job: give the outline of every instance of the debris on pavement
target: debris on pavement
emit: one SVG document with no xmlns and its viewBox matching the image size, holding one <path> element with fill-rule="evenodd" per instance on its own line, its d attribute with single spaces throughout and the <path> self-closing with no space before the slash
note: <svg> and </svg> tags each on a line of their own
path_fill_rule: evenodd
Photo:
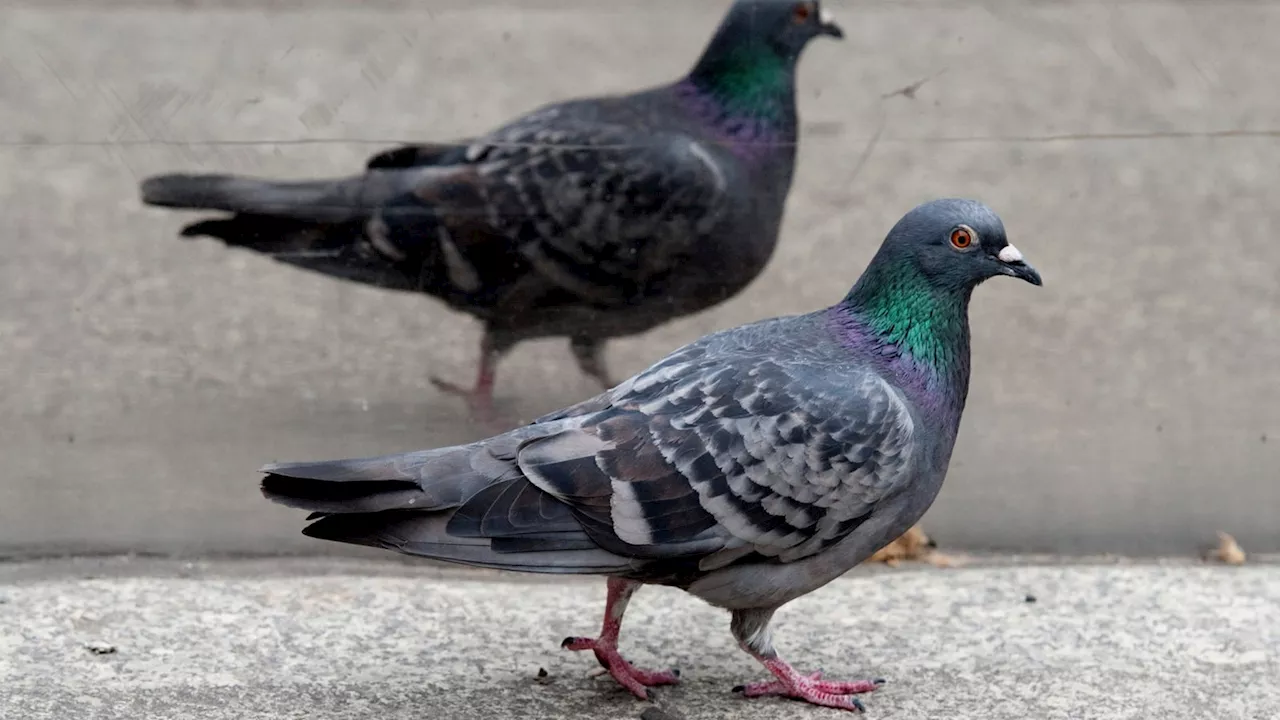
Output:
<svg viewBox="0 0 1280 720">
<path fill-rule="evenodd" d="M 1229 565 L 1243 565 L 1246 559 L 1246 554 L 1234 538 L 1225 532 L 1219 531 L 1218 536 L 1219 541 L 1217 547 L 1210 552 L 1207 559 L 1220 562 Z"/>
<path fill-rule="evenodd" d="M 90 641 L 85 644 L 85 648 L 95 655 L 110 655 L 117 653 L 117 648 L 111 644 L 99 641 Z"/>
<path fill-rule="evenodd" d="M 936 551 L 937 544 L 922 529 L 920 525 L 915 525 L 901 536 L 868 558 L 867 563 L 879 562 L 895 568 L 903 561 L 923 561 L 938 567 L 950 567 L 957 564 L 957 559 Z"/>
<path fill-rule="evenodd" d="M 545 668 L 540 667 L 534 679 L 535 682 L 545 685 L 553 683 L 554 680 Z"/>
</svg>

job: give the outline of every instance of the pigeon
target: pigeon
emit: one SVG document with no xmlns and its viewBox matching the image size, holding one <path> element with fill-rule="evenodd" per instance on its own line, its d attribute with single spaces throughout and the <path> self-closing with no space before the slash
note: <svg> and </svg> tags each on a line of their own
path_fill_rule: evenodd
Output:
<svg viewBox="0 0 1280 720">
<path fill-rule="evenodd" d="M 603 356 L 607 339 L 641 333 L 669 320 L 707 309 L 736 295 L 762 271 L 775 248 L 794 169 L 798 128 L 794 75 L 801 51 L 817 36 L 843 37 L 843 31 L 816 0 L 737 0 L 692 70 L 678 81 L 632 94 L 573 99 L 542 106 L 481 137 L 458 142 L 394 147 L 369 159 L 364 174 L 340 179 L 284 183 L 241 176 L 173 174 L 150 177 L 141 183 L 142 202 L 153 206 L 230 212 L 233 216 L 194 223 L 183 230 L 185 236 L 210 236 L 319 273 L 386 288 L 424 293 L 478 319 L 484 326 L 476 380 L 469 389 L 432 376 L 438 389 L 466 398 L 476 415 L 490 416 L 497 363 L 521 340 L 566 336 L 580 370 L 606 388 L 615 385 Z"/>
<path fill-rule="evenodd" d="M 677 682 L 677 672 L 635 668 L 618 653 L 619 629 L 629 600 L 644 583 L 676 587 L 731 613 L 730 633 L 773 677 L 734 688 L 748 697 L 780 695 L 838 709 L 863 710 L 855 695 L 876 689 L 882 680 L 839 682 L 800 672 L 779 657 L 769 625 L 776 609 L 840 577 L 916 524 L 940 491 L 956 439 L 970 376 L 968 304 L 977 284 L 1003 274 L 1041 286 L 1040 275 L 1007 240 L 1002 220 L 984 203 L 947 198 L 920 205 L 897 222 L 857 282 L 839 303 L 817 311 L 761 321 L 714 333 L 684 346 L 612 389 L 510 431 L 468 444 L 380 457 L 265 466 L 260 490 L 271 501 L 310 512 L 304 535 L 467 565 L 524 572 L 604 575 L 608 586 L 603 625 L 599 637 L 565 639 L 568 650 L 590 650 L 616 681 L 643 700 L 649 687 Z"/>
</svg>

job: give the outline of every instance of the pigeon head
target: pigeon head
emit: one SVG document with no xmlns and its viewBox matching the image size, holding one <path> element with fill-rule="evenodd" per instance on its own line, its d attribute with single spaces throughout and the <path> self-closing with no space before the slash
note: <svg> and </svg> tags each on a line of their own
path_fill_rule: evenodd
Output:
<svg viewBox="0 0 1280 720">
<path fill-rule="evenodd" d="M 1002 221 L 988 206 L 972 200 L 944 199 L 923 204 L 910 211 L 890 230 L 878 252 L 836 311 L 838 316 L 851 322 L 846 325 L 849 335 L 868 347 L 892 348 L 891 354 L 905 353 L 921 366 L 950 376 L 955 389 L 965 388 L 968 362 L 968 304 L 973 288 L 989 278 L 1008 275 L 1041 286 L 1040 274 L 1025 261 L 1019 251 L 1008 243 Z"/>
<path fill-rule="evenodd" d="M 899 264 L 910 264 L 934 286 L 946 290 L 967 291 L 989 278 L 1002 275 L 1018 278 L 1038 286 L 1043 284 L 1039 273 L 1024 260 L 1020 251 L 1008 242 L 1002 221 L 994 211 L 980 202 L 961 199 L 942 199 L 923 204 L 910 211 L 893 227 L 884 241 L 881 252 Z"/>
<path fill-rule="evenodd" d="M 774 88 L 790 90 L 791 78 L 799 56 L 810 41 L 819 36 L 843 38 L 843 31 L 818 0 L 737 0 L 727 13 L 710 43 L 691 74 L 694 80 L 712 87 L 723 86 L 756 95 Z"/>
<path fill-rule="evenodd" d="M 724 18 L 716 37 L 723 36 L 734 42 L 756 42 L 769 46 L 781 55 L 798 56 L 811 39 L 821 36 L 843 39 L 843 31 L 828 11 L 824 10 L 818 0 L 737 0 Z"/>
</svg>

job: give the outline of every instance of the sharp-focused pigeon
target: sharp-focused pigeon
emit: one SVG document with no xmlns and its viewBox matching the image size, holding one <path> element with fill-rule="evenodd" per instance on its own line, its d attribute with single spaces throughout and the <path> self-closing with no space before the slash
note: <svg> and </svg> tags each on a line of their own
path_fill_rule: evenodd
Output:
<svg viewBox="0 0 1280 720">
<path fill-rule="evenodd" d="M 376 458 L 268 466 L 262 488 L 268 499 L 314 513 L 305 535 L 477 566 L 542 573 L 603 574 L 610 579 L 601 636 L 565 640 L 568 649 L 591 650 L 617 681 L 644 699 L 647 686 L 676 682 L 675 673 L 642 671 L 626 663 L 616 647 L 627 599 L 643 583 L 672 585 L 732 612 L 732 634 L 775 678 L 741 687 L 746 696 L 780 694 L 827 706 L 861 709 L 853 694 L 875 689 L 876 681 L 834 682 L 799 673 L 781 659 L 772 645 L 769 622 L 777 608 L 830 582 L 909 529 L 929 507 L 942 485 L 964 407 L 970 372 L 968 305 L 973 288 L 989 277 L 1007 275 L 1040 285 L 1040 276 L 1006 240 L 1003 223 L 987 206 L 968 200 L 938 200 L 913 209 L 894 227 L 861 278 L 839 304 L 808 314 L 767 320 L 709 335 L 676 351 L 609 391 L 516 429 L 472 444 Z"/>
<path fill-rule="evenodd" d="M 760 273 L 774 250 L 794 167 L 798 123 L 795 99 L 795 69 L 802 50 L 815 36 L 843 36 L 816 0 L 738 0 L 690 73 L 675 83 L 628 95 L 577 99 L 545 106 L 477 139 L 451 144 L 403 146 L 372 157 L 364 174 L 335 180 L 280 182 L 237 176 L 176 174 L 151 177 L 141 184 L 142 201 L 151 205 L 231 212 L 235 216 L 188 225 L 183 235 L 208 235 L 317 272 L 384 287 L 427 293 L 485 323 L 477 379 L 470 390 L 433 378 L 439 388 L 468 397 L 478 414 L 489 415 L 497 361 L 519 341 L 548 336 L 567 336 L 580 368 L 607 388 L 613 385 L 602 354 L 606 339 L 643 332 L 671 319 L 708 308 L 735 295 Z"/>
</svg>

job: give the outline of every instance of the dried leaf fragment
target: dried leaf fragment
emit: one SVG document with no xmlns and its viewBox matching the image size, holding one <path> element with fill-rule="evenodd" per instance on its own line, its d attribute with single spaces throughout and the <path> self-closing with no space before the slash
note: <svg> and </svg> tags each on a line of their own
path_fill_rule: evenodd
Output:
<svg viewBox="0 0 1280 720">
<path fill-rule="evenodd" d="M 1210 558 L 1228 565 L 1243 565 L 1246 559 L 1246 554 L 1234 538 L 1225 532 L 1218 531 L 1218 545 L 1210 554 Z"/>
</svg>

